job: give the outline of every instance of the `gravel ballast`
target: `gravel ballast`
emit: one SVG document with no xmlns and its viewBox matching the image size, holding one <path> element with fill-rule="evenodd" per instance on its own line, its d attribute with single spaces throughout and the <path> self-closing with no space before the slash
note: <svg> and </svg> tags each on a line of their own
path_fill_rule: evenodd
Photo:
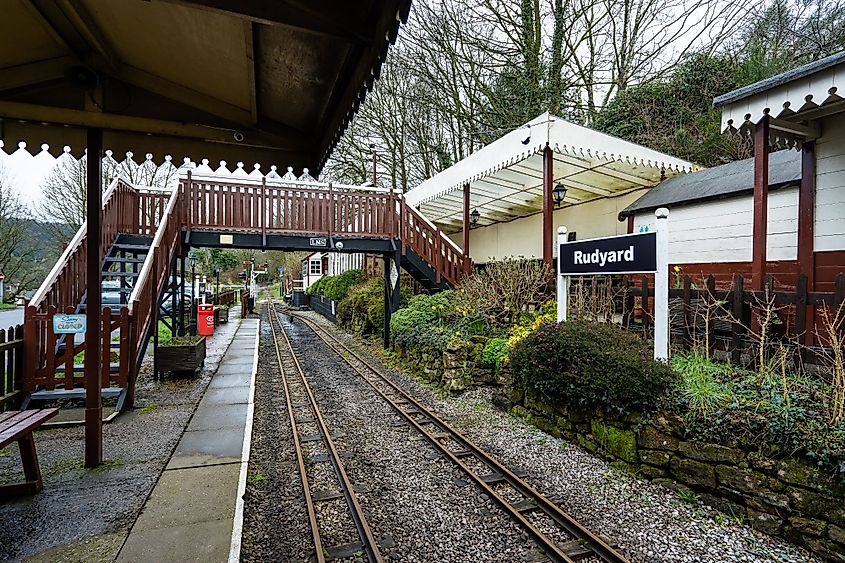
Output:
<svg viewBox="0 0 845 563">
<path fill-rule="evenodd" d="M 819 561 L 803 549 L 759 532 L 700 503 L 687 503 L 672 491 L 619 470 L 575 445 L 548 435 L 518 419 L 495 409 L 491 401 L 493 390 L 487 387 L 470 390 L 457 397 L 440 396 L 417 380 L 387 368 L 379 347 L 339 331 L 317 314 L 306 313 L 310 319 L 331 330 L 345 343 L 361 350 L 398 384 L 445 420 L 512 469 L 521 469 L 528 473 L 526 481 L 549 497 L 558 500 L 561 507 L 594 532 L 609 537 L 626 556 L 635 561 L 664 562 L 750 562 L 767 561 L 790 562 Z M 461 561 L 466 559 L 431 559 L 421 556 L 417 560 Z"/>
</svg>

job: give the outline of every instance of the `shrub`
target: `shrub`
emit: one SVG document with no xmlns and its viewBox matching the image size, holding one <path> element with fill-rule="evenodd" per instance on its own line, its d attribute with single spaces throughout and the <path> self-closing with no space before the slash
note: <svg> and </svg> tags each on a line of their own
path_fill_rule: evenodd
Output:
<svg viewBox="0 0 845 563">
<path fill-rule="evenodd" d="M 327 284 L 331 283 L 333 279 L 333 276 L 326 276 L 322 276 L 322 277 L 308 287 L 305 292 L 309 295 L 323 295 L 323 291 Z"/>
<path fill-rule="evenodd" d="M 491 325 L 506 325 L 512 323 L 521 315 L 540 305 L 546 298 L 545 292 L 547 283 L 551 276 L 548 268 L 540 261 L 522 258 L 491 262 L 482 271 L 472 274 L 461 283 L 456 294 L 457 302 L 457 310 L 459 314 L 484 318 Z"/>
<path fill-rule="evenodd" d="M 672 359 L 672 365 L 680 375 L 680 380 L 668 406 L 684 420 L 686 434 L 693 439 L 756 449 L 769 456 L 778 457 L 799 453 L 828 468 L 845 480 L 845 423 L 831 423 L 828 418 L 830 399 L 830 385 L 820 373 L 804 374 L 793 371 L 769 371 L 761 378 L 758 373 L 729 364 L 716 362 L 694 353 L 676 353 Z"/>
<path fill-rule="evenodd" d="M 646 412 L 652 410 L 676 381 L 676 376 L 669 366 L 653 360 L 652 347 L 635 335 L 615 325 L 574 321 L 561 323 L 544 324 L 517 344 L 509 357 L 516 385 L 541 397 L 548 402 L 560 404 L 583 410 L 603 409 L 614 413 Z"/>
<path fill-rule="evenodd" d="M 427 325 L 448 317 L 455 311 L 452 302 L 453 291 L 444 291 L 431 295 L 419 294 L 410 298 L 406 306 L 398 310 L 391 316 L 390 333 L 393 340 L 413 327 Z"/>
<path fill-rule="evenodd" d="M 358 269 L 351 269 L 331 278 L 322 288 L 322 295 L 329 299 L 336 301 L 340 301 L 345 298 L 351 288 L 360 283 L 365 279 L 362 271 Z"/>
<path fill-rule="evenodd" d="M 351 288 L 344 299 L 339 302 L 337 309 L 337 321 L 339 325 L 346 327 L 361 335 L 381 332 L 383 324 L 384 306 L 384 277 L 374 277 Z M 408 297 L 411 291 L 403 284 L 400 288 L 400 297 L 404 302 Z"/>
<path fill-rule="evenodd" d="M 484 348 L 481 355 L 481 360 L 483 364 L 499 369 L 500 367 L 508 362 L 508 341 L 503 338 L 491 338 L 487 343 Z"/>
</svg>

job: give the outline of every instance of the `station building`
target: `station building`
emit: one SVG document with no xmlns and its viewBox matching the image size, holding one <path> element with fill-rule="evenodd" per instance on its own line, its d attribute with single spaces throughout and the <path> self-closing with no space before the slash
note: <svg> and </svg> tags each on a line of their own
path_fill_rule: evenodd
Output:
<svg viewBox="0 0 845 563">
<path fill-rule="evenodd" d="M 692 276 L 715 274 L 719 283 L 729 283 L 735 273 L 750 277 L 753 289 L 761 290 L 770 273 L 779 286 L 794 286 L 799 273 L 807 274 L 809 291 L 835 292 L 836 275 L 845 269 L 845 56 L 843 52 L 718 97 L 713 104 L 721 108 L 724 133 L 754 136 L 755 158 L 708 169 L 638 145 L 544 114 L 421 184 L 406 195 L 408 201 L 463 247 L 476 264 L 512 256 L 539 258 L 552 265 L 556 227 L 567 226 L 570 241 L 654 229 L 654 211 L 660 207 L 670 208 L 669 262 Z"/>
</svg>

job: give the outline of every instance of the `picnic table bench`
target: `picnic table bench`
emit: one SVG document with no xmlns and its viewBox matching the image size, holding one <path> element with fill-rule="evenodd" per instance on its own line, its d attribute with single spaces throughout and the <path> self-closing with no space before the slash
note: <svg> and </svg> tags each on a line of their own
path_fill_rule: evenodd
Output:
<svg viewBox="0 0 845 563">
<path fill-rule="evenodd" d="M 45 422 L 58 414 L 58 408 L 18 411 L 0 412 L 0 450 L 14 441 L 18 441 L 22 464 L 26 481 L 22 483 L 5 485 L 0 486 L 0 499 L 23 495 L 34 494 L 42 490 L 43 486 L 41 473 L 37 458 L 33 432 Z"/>
</svg>

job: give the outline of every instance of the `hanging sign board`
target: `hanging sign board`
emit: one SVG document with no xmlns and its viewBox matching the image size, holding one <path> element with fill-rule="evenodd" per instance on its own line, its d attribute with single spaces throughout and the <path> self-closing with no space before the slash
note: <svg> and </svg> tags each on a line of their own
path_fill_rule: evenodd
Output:
<svg viewBox="0 0 845 563">
<path fill-rule="evenodd" d="M 56 334 L 84 334 L 86 331 L 86 316 L 79 314 L 55 314 L 53 317 L 53 332 Z"/>
<path fill-rule="evenodd" d="M 559 262 L 560 274 L 569 276 L 644 273 L 653 273 L 657 271 L 657 233 L 650 232 L 568 242 L 559 246 Z"/>
</svg>

